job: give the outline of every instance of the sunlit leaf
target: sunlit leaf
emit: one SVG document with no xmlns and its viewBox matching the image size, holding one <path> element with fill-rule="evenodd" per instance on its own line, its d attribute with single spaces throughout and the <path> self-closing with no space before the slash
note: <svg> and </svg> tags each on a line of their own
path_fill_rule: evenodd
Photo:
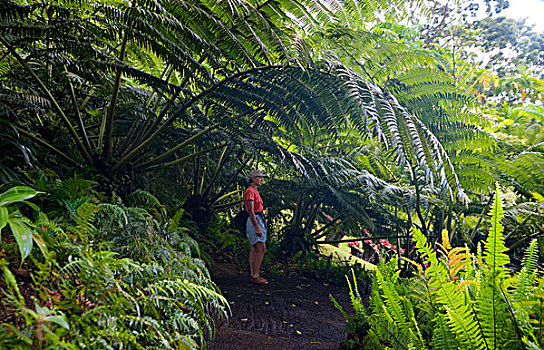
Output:
<svg viewBox="0 0 544 350">
<path fill-rule="evenodd" d="M 45 243 L 45 242 L 41 236 L 36 232 L 33 232 L 32 236 L 34 241 L 37 245 L 40 250 L 44 256 L 46 256 L 48 251 L 47 246 Z"/>
<path fill-rule="evenodd" d="M 0 207 L 0 230 L 5 227 L 8 221 L 9 214 L 8 209 L 4 207 Z"/>
<path fill-rule="evenodd" d="M 46 321 L 54 323 L 67 329 L 69 329 L 70 328 L 67 320 L 65 315 L 63 314 L 59 315 L 47 316 Z"/>
<path fill-rule="evenodd" d="M 16 202 L 20 202 L 35 197 L 39 192 L 29 187 L 23 186 L 17 186 L 11 188 L 5 192 L 0 195 L 0 206 L 5 206 L 12 203 Z"/>
<path fill-rule="evenodd" d="M 24 260 L 30 253 L 32 249 L 33 243 L 33 231 L 27 224 L 22 221 L 18 219 L 9 219 L 9 225 L 11 229 L 19 248 L 21 255 L 21 259 Z"/>
</svg>

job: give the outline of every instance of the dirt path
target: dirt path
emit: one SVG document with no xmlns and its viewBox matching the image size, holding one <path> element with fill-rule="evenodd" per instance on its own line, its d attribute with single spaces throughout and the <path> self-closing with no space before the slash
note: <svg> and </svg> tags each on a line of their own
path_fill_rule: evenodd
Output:
<svg viewBox="0 0 544 350">
<path fill-rule="evenodd" d="M 330 293 L 347 310 L 351 310 L 347 287 L 336 286 L 295 275 L 289 276 L 268 274 L 264 276 L 271 282 L 268 286 L 256 286 L 248 283 L 248 277 L 244 274 L 221 271 L 214 279 L 229 302 L 232 310 L 232 317 L 228 320 L 217 323 L 216 338 L 208 343 L 208 350 L 230 349 L 340 349 L 340 344 L 345 338 L 343 331 L 345 320 L 329 299 Z"/>
</svg>

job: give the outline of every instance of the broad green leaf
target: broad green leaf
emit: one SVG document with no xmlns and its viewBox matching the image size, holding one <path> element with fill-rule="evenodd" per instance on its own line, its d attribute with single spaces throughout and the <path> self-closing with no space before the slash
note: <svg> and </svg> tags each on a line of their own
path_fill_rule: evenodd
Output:
<svg viewBox="0 0 544 350">
<path fill-rule="evenodd" d="M 38 247 L 41 251 L 45 258 L 47 255 L 47 251 L 48 253 L 47 247 L 43 239 L 37 232 L 33 232 L 33 234 L 32 234 L 34 242 L 38 245 Z"/>
<path fill-rule="evenodd" d="M 5 192 L 0 195 L 0 207 L 16 202 L 20 202 L 33 197 L 40 193 L 29 187 L 23 186 L 17 186 L 12 188 L 11 188 Z"/>
<path fill-rule="evenodd" d="M 67 320 L 65 315 L 63 314 L 59 315 L 49 316 L 46 318 L 46 321 L 54 323 L 67 329 L 69 329 L 70 328 Z"/>
<path fill-rule="evenodd" d="M 9 225 L 15 238 L 18 245 L 21 255 L 21 259 L 24 260 L 30 253 L 32 249 L 33 243 L 33 231 L 27 224 L 22 221 L 18 219 L 9 219 Z"/>
<path fill-rule="evenodd" d="M 40 211 L 40 207 L 35 204 L 31 202 L 24 200 L 20 202 L 24 203 L 29 206 L 36 211 Z"/>
<path fill-rule="evenodd" d="M 9 213 L 8 209 L 4 207 L 0 207 L 0 230 L 4 228 L 6 225 L 8 221 Z"/>
</svg>

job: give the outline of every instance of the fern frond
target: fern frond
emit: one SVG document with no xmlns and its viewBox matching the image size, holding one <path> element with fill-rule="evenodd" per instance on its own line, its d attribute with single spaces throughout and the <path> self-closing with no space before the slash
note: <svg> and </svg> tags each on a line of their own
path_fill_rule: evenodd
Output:
<svg viewBox="0 0 544 350">
<path fill-rule="evenodd" d="M 522 263 L 522 267 L 520 271 L 514 275 L 513 287 L 515 288 L 514 298 L 518 303 L 528 299 L 534 288 L 534 283 L 538 270 L 538 253 L 537 240 L 532 240 L 525 253 Z"/>
<path fill-rule="evenodd" d="M 74 216 L 74 219 L 78 225 L 77 231 L 81 239 L 88 238 L 95 229 L 93 222 L 96 215 L 99 209 L 97 205 L 86 202 L 77 208 L 77 215 Z"/>
<path fill-rule="evenodd" d="M 115 204 L 105 203 L 100 203 L 99 206 L 101 212 L 105 215 L 111 216 L 112 218 L 109 222 L 115 222 L 119 228 L 128 225 L 129 222 L 127 213 L 125 209 L 120 206 Z"/>
<path fill-rule="evenodd" d="M 504 213 L 502 202 L 501 192 L 498 184 L 497 183 L 492 209 L 490 213 L 491 217 L 491 225 L 488 237 L 484 244 L 484 249 L 485 247 L 483 258 L 485 263 L 489 270 L 489 277 L 493 279 L 503 276 L 508 272 L 508 269 L 504 266 L 510 262 L 509 256 L 504 253 L 508 250 L 506 247 L 503 233 L 504 227 L 501 223 Z"/>
<path fill-rule="evenodd" d="M 510 315 L 509 296 L 505 294 L 504 281 L 509 275 L 509 271 L 505 265 L 509 263 L 510 259 L 505 253 L 507 249 L 504 242 L 503 230 L 503 226 L 500 221 L 503 217 L 503 208 L 500 186 L 497 183 L 494 198 L 494 202 L 491 211 L 491 225 L 488 237 L 484 244 L 481 284 L 475 307 L 478 310 L 483 332 L 489 345 L 493 347 L 502 347 L 508 342 L 514 340 L 509 338 L 515 334 L 516 320 L 505 316 Z"/>
<path fill-rule="evenodd" d="M 426 345 L 422 338 L 418 325 L 414 318 L 414 313 L 413 308 L 409 300 L 400 296 L 394 286 L 399 277 L 399 273 L 398 271 L 391 275 L 387 276 L 387 280 L 381 273 L 379 268 L 376 272 L 376 278 L 382 294 L 385 303 L 384 305 L 387 309 L 389 315 L 400 333 L 404 333 L 410 342 L 409 347 L 415 347 L 425 349 Z"/>
<path fill-rule="evenodd" d="M 437 313 L 435 318 L 432 321 L 437 325 L 433 330 L 432 346 L 436 349 L 459 349 L 460 345 L 453 333 L 449 331 L 446 314 L 441 313 Z"/>
<path fill-rule="evenodd" d="M 481 333 L 480 327 L 470 307 L 466 302 L 466 297 L 465 293 L 459 290 L 454 282 L 450 280 L 448 270 L 444 263 L 440 262 L 428 243 L 426 237 L 418 230 L 414 230 L 414 239 L 416 243 L 416 247 L 422 256 L 430 264 L 426 271 L 433 278 L 432 285 L 436 290 L 437 302 L 443 305 L 447 316 L 447 323 L 450 328 L 464 348 L 485 349 L 485 343 Z"/>
</svg>

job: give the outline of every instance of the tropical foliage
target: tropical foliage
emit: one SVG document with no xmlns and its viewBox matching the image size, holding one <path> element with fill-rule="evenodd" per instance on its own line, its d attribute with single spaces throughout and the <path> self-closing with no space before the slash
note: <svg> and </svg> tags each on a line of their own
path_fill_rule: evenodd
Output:
<svg viewBox="0 0 544 350">
<path fill-rule="evenodd" d="M 138 192 L 133 195 L 134 200 L 140 199 L 138 206 L 128 207 L 110 203 L 95 203 L 97 199 L 90 196 L 71 199 L 61 197 L 67 216 L 51 217 L 40 211 L 37 221 L 25 216 L 14 206 L 22 200 L 35 197 L 37 192 L 27 187 L 14 187 L 2 193 L 4 207 L 11 213 L 8 220 L 9 226 L 18 247 L 23 251 L 19 260 L 21 268 L 17 268 L 17 259 L 4 257 L 0 260 L 4 283 L 0 286 L 3 295 L 1 308 L 7 312 L 9 322 L 0 326 L 0 337 L 4 346 L 15 349 L 28 349 L 61 347 L 66 348 L 149 348 L 190 349 L 204 346 L 209 335 L 213 334 L 214 323 L 212 315 L 227 316 L 228 305 L 211 280 L 203 261 L 199 259 L 198 245 L 179 224 L 179 216 L 169 220 L 156 219 L 144 207 L 144 198 L 154 200 L 149 194 Z M 35 255 L 32 250 L 32 240 L 40 242 L 41 252 Z M 31 259 L 34 267 L 29 271 L 26 263 L 22 264 L 25 257 Z M 12 239 L 8 238 L 1 248 L 8 250 Z M 74 185 L 58 183 L 57 189 Z M 37 210 L 35 203 L 24 203 Z M 48 198 L 42 200 L 42 204 L 48 205 Z M 33 293 L 28 294 L 29 282 Z"/>
<path fill-rule="evenodd" d="M 415 276 L 405 280 L 400 279 L 394 261 L 381 264 L 375 275 L 370 306 L 367 310 L 361 303 L 356 286 L 349 285 L 357 318 L 348 318 L 348 322 L 355 322 L 362 318 L 367 327 L 360 330 L 358 344 L 364 348 L 375 348 L 378 338 L 382 348 L 391 347 L 397 349 L 407 349 L 416 347 L 424 349 L 490 349 L 494 348 L 509 349 L 539 348 L 542 343 L 541 329 L 542 279 L 538 272 L 537 241 L 532 241 L 527 250 L 520 270 L 514 273 L 509 270 L 510 259 L 506 253 L 504 228 L 501 222 L 504 216 L 501 192 L 498 186 L 491 211 L 491 225 L 487 238 L 474 254 L 466 247 L 451 247 L 446 230 L 436 252 L 419 230 L 413 230 L 419 262 L 412 262 L 417 268 Z"/>
<path fill-rule="evenodd" d="M 113 179 L 122 178 L 137 187 L 143 173 L 179 172 L 188 197 L 186 212 L 204 231 L 211 215 L 232 205 L 232 180 L 259 152 L 269 157 L 266 162 L 280 163 L 293 169 L 296 180 L 332 187 L 341 205 L 349 202 L 344 193 L 353 189 L 368 192 L 361 183 L 369 169 L 362 172 L 357 160 L 337 156 L 338 146 L 354 138 L 381 149 L 389 167 L 394 167 L 414 185 L 418 201 L 425 183 L 442 192 L 447 203 L 467 200 L 448 155 L 430 129 L 387 91 L 379 87 L 388 73 L 417 63 L 431 68 L 435 61 L 427 54 L 417 54 L 399 62 L 388 60 L 376 65 L 386 55 L 406 56 L 408 49 L 393 43 L 370 53 L 366 61 L 376 72 L 369 76 L 338 54 L 347 48 L 330 42 L 336 24 L 342 25 L 357 16 L 346 34 L 367 39 L 364 46 L 350 50 L 356 55 L 381 39 L 380 35 L 367 32 L 363 26 L 383 4 L 370 8 L 359 8 L 358 2 L 334 3 L 336 12 L 327 11 L 326 4 L 312 1 L 304 4 L 312 11 L 305 11 L 291 1 L 256 3 L 248 1 L 231 8 L 227 3 L 201 4 L 197 2 L 138 2 L 113 4 L 92 1 L 75 4 L 60 2 L 55 5 L 4 3 L 2 41 L 7 62 L 4 72 L 5 119 L 13 129 L 13 136 L 46 151 L 38 162 L 55 168 L 83 166 L 102 177 L 101 187 L 109 183 L 110 190 L 123 191 Z M 295 29 L 313 31 L 324 38 L 322 51 L 313 50 Z M 354 184 L 344 192 L 339 184 L 348 181 Z M 363 208 L 346 207 L 362 216 Z M 304 220 L 315 221 L 312 215 Z"/>
<path fill-rule="evenodd" d="M 478 20 L 477 13 L 496 15 L 509 4 L 502 0 L 425 1 L 289 0 L 177 1 L 155 0 L 46 1 L 7 0 L 0 3 L 0 179 L 0 257 L 5 281 L 2 285 L 11 323 L 3 326 L 0 338 L 12 347 L 104 347 L 109 348 L 202 347 L 213 332 L 213 315 L 227 315 L 227 307 L 205 268 L 206 251 L 230 251 L 233 258 L 249 246 L 227 226 L 240 204 L 249 168 L 260 168 L 272 176 L 263 188 L 272 248 L 289 256 L 301 267 L 312 266 L 318 274 L 330 268 L 330 261 L 315 260 L 320 246 L 350 243 L 358 255 L 383 261 L 373 285 L 373 317 L 362 307 L 356 286 L 350 285 L 352 303 L 357 311 L 347 333 L 354 344 L 364 343 L 394 347 L 538 347 L 542 342 L 532 324 L 541 318 L 533 308 L 540 281 L 536 279 L 534 250 L 543 247 L 544 203 L 543 37 L 521 22 L 495 17 Z M 496 182 L 504 187 L 504 209 L 497 200 Z M 526 272 L 512 274 L 503 267 L 509 261 Z M 516 294 L 519 278 L 528 290 L 523 298 Z M 474 256 L 478 243 L 488 234 L 484 250 Z M 418 275 L 405 282 L 400 278 L 415 268 Z M 489 296 L 493 306 L 473 304 Z M 391 259 L 396 250 L 409 259 Z M 515 53 L 513 57 L 503 56 L 504 47 Z M 441 241 L 439 254 L 433 244 Z"/>
</svg>

